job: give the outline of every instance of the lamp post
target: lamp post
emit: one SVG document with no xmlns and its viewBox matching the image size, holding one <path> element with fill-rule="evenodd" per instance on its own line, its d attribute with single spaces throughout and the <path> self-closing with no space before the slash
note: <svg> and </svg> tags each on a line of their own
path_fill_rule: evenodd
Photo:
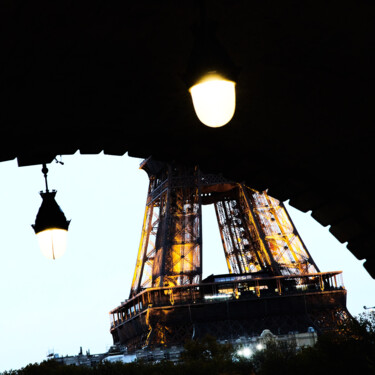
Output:
<svg viewBox="0 0 375 375">
<path fill-rule="evenodd" d="M 43 255 L 50 259 L 56 259 L 62 256 L 66 250 L 67 231 L 71 220 L 67 221 L 63 212 L 55 200 L 56 190 L 49 191 L 48 187 L 47 178 L 48 169 L 44 163 L 42 171 L 44 175 L 46 188 L 45 192 L 41 191 L 40 194 L 43 200 L 38 212 L 35 222 L 32 226 L 37 236 L 40 248 Z"/>
</svg>

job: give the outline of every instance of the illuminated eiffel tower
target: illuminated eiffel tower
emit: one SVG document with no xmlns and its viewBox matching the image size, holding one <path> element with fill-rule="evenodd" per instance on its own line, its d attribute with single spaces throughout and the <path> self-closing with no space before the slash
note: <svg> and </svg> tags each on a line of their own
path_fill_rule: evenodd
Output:
<svg viewBox="0 0 375 375">
<path fill-rule="evenodd" d="M 268 329 L 277 334 L 284 334 L 292 331 L 306 332 L 310 326 L 319 333 L 334 328 L 349 315 L 346 308 L 346 291 L 343 286 L 341 272 L 320 272 L 297 232 L 283 204 L 265 192 L 259 192 L 241 183 L 229 181 L 220 176 L 202 173 L 199 168 L 172 163 L 159 162 L 149 158 L 140 165 L 147 172 L 150 180 L 141 238 L 129 299 L 111 311 L 111 331 L 114 343 L 127 346 L 129 350 L 145 347 L 182 345 L 185 340 L 210 334 L 221 340 L 232 340 L 242 336 L 255 336 Z M 202 281 L 202 205 L 214 205 L 229 274 L 208 277 Z"/>
</svg>

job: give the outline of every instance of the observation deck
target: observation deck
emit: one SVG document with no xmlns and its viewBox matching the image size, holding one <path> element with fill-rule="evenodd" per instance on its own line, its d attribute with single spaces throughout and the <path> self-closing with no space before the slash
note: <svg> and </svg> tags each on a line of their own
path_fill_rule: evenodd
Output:
<svg viewBox="0 0 375 375">
<path fill-rule="evenodd" d="M 156 288 L 147 288 L 111 311 L 111 332 L 115 344 L 121 344 L 127 346 L 129 350 L 158 345 L 167 346 L 181 344 L 188 339 L 202 337 L 206 334 L 210 334 L 221 340 L 232 340 L 244 335 L 252 336 L 258 335 L 266 328 L 277 334 L 286 334 L 290 332 L 305 332 L 310 326 L 320 333 L 337 327 L 337 322 L 344 319 L 348 313 L 346 309 L 346 289 L 344 288 L 341 271 L 299 275 L 277 276 L 272 277 L 250 274 L 241 275 L 233 274 L 210 276 L 200 283 L 183 286 Z"/>
</svg>

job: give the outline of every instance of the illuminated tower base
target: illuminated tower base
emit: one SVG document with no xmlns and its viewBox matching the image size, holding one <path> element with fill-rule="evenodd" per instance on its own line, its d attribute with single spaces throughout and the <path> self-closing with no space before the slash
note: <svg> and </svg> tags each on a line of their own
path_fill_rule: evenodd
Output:
<svg viewBox="0 0 375 375">
<path fill-rule="evenodd" d="M 111 311 L 111 332 L 115 344 L 121 344 L 132 350 L 144 347 L 183 345 L 186 340 L 210 334 L 221 340 L 234 340 L 240 337 L 258 335 L 266 328 L 278 335 L 315 329 L 318 333 L 336 328 L 348 315 L 346 307 L 346 291 L 343 286 L 340 272 L 321 273 L 303 243 L 282 203 L 271 197 L 266 192 L 260 193 L 242 184 L 228 181 L 219 176 L 203 174 L 199 168 L 163 163 L 148 159 L 140 166 L 149 174 L 150 182 L 140 245 L 129 299 Z M 205 203 L 214 205 L 229 273 L 224 275 L 211 276 L 202 281 L 202 208 Z"/>
</svg>

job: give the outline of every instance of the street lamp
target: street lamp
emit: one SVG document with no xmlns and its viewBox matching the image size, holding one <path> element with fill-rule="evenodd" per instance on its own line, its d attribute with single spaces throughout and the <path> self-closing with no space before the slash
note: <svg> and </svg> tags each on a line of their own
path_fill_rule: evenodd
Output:
<svg viewBox="0 0 375 375">
<path fill-rule="evenodd" d="M 32 226 L 37 236 L 40 248 L 43 255 L 50 259 L 56 259 L 60 257 L 64 254 L 66 249 L 67 233 L 70 222 L 70 219 L 68 222 L 63 212 L 55 200 L 56 190 L 49 191 L 48 188 L 47 177 L 48 169 L 44 163 L 42 171 L 44 175 L 46 188 L 45 192 L 41 191 L 40 194 L 43 200 L 38 212 L 35 222 Z"/>
<path fill-rule="evenodd" d="M 213 26 L 208 24 L 205 8 L 202 5 L 201 12 L 201 19 L 199 24 L 194 31 L 194 43 L 187 69 L 185 80 L 192 98 L 194 108 L 197 116 L 202 123 L 210 127 L 221 127 L 228 123 L 232 118 L 234 114 L 236 105 L 236 96 L 235 87 L 236 83 L 237 69 L 231 61 L 224 49 L 216 38 L 213 31 Z"/>
</svg>

